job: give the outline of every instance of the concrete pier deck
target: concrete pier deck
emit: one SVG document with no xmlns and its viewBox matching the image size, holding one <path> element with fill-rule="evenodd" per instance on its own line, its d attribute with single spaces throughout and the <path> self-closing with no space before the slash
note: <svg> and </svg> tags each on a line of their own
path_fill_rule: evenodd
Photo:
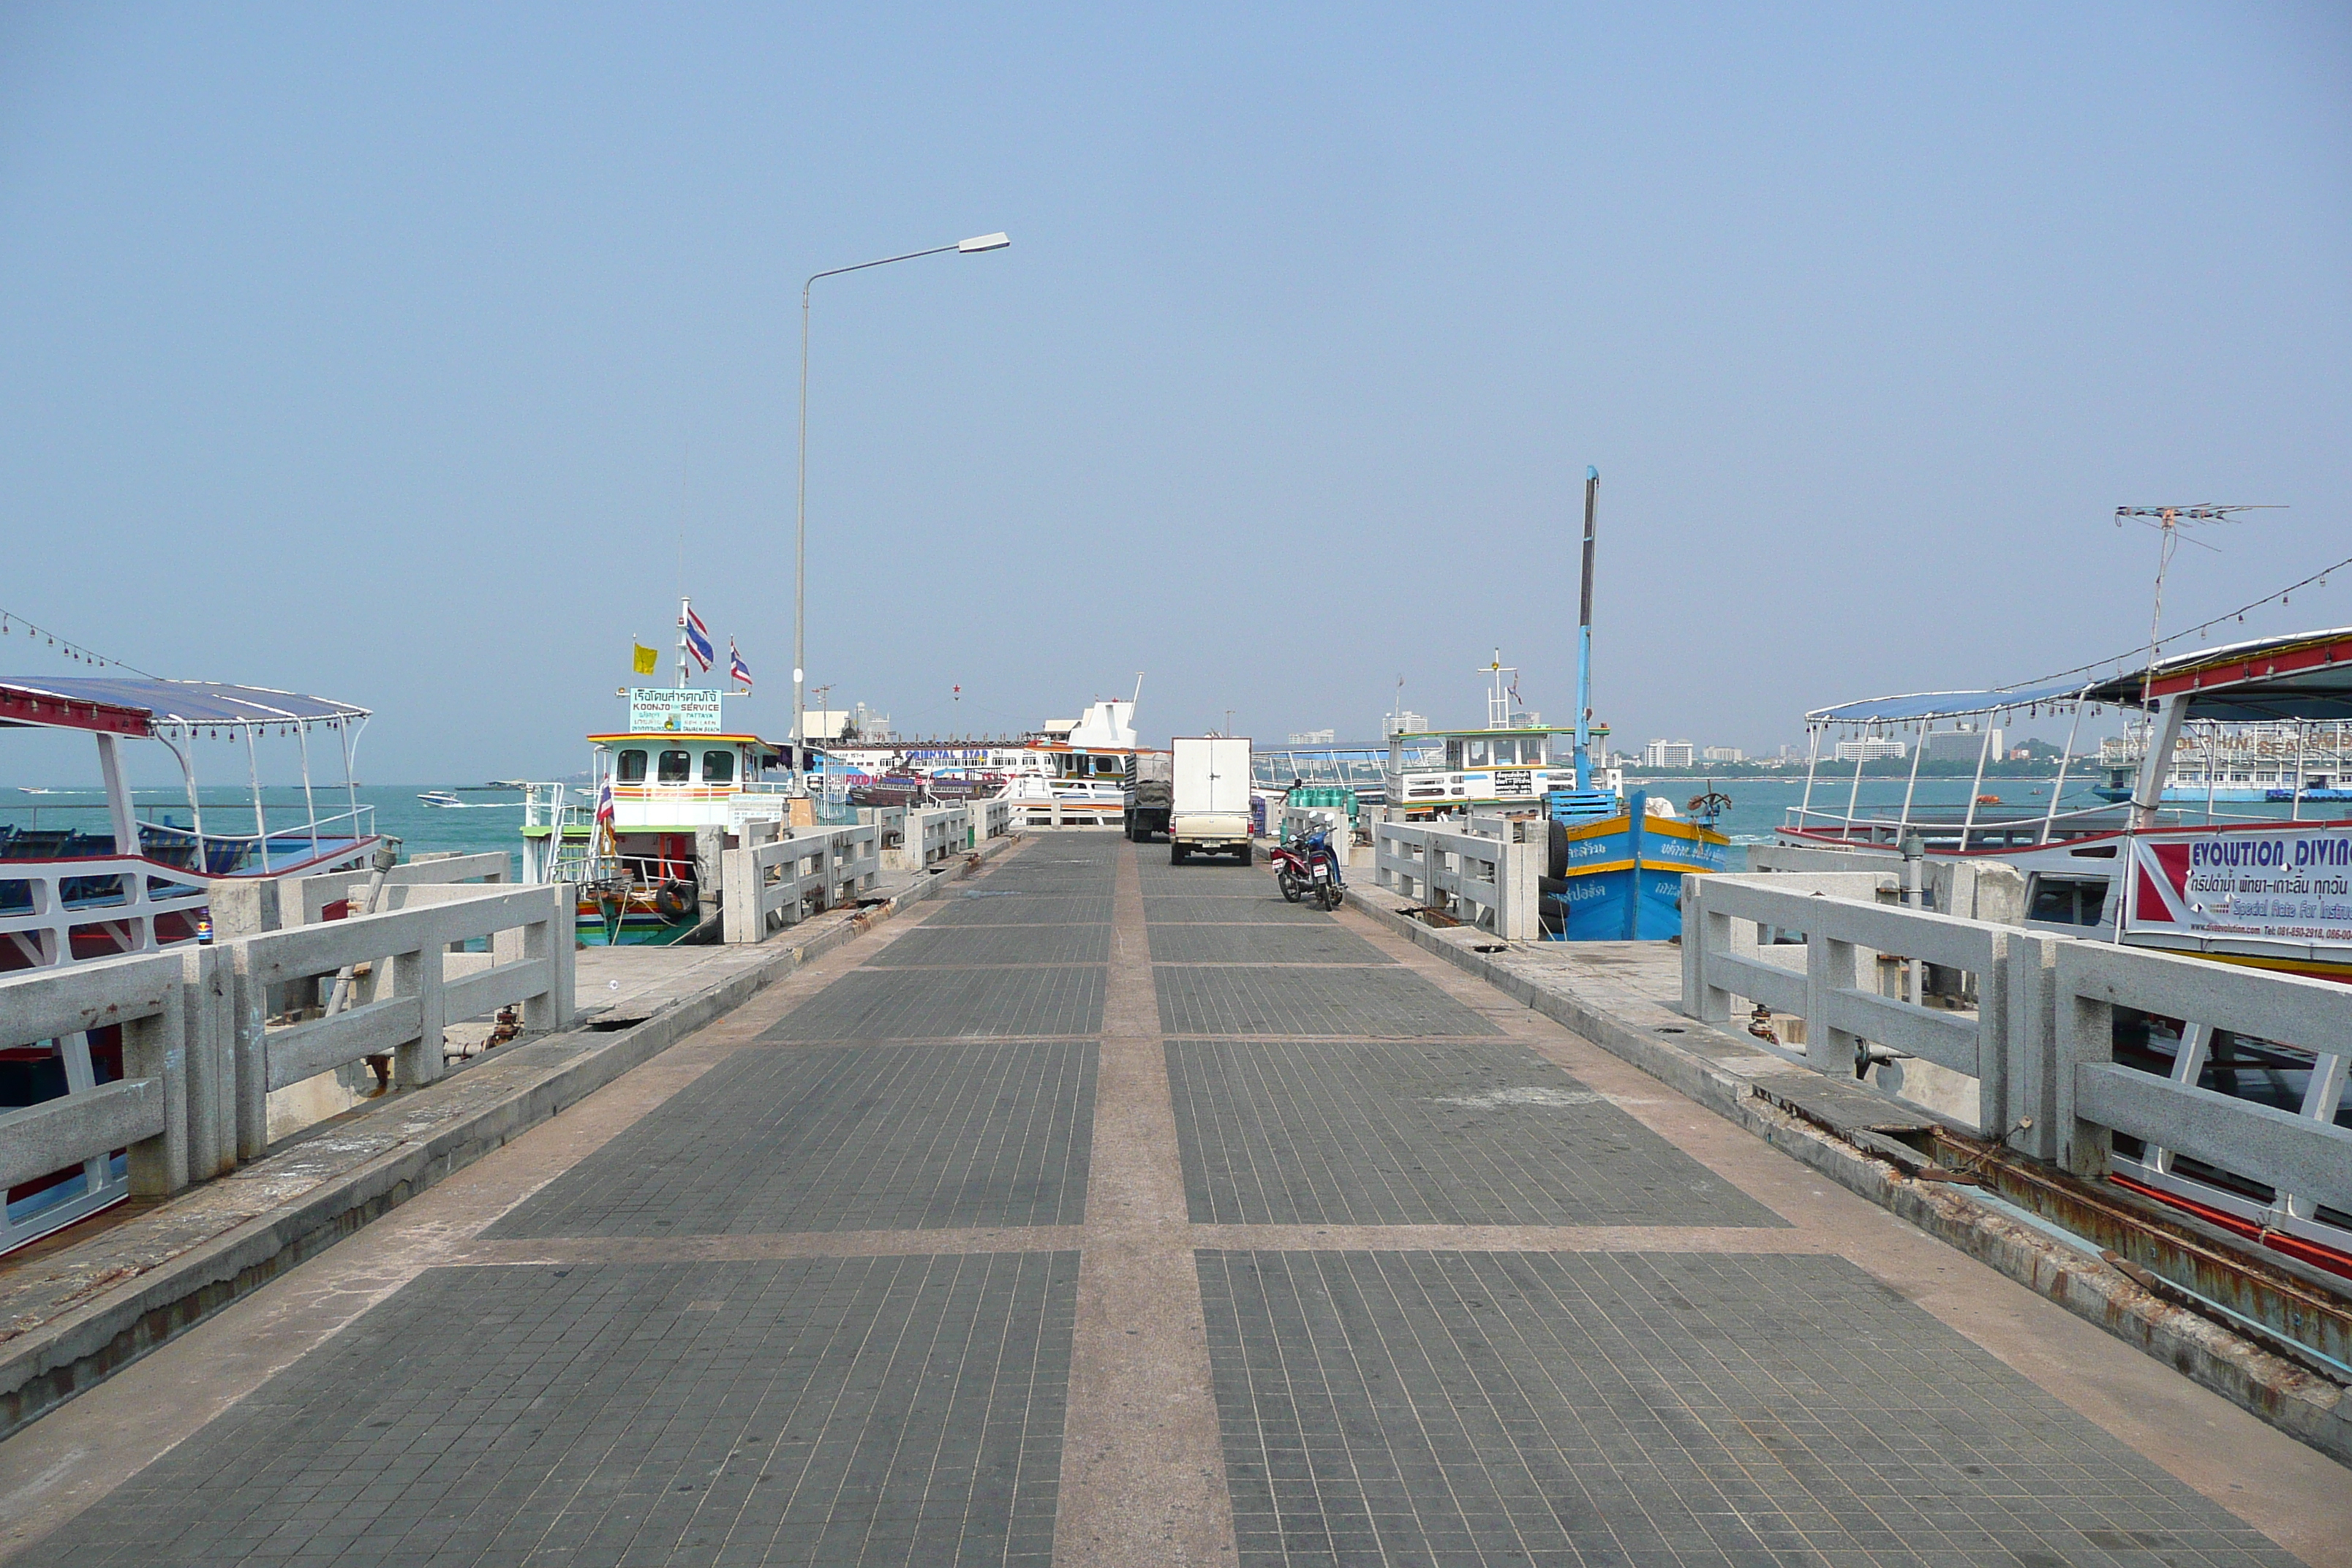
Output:
<svg viewBox="0 0 2352 1568">
<path fill-rule="evenodd" d="M 1282 901 L 1261 869 L 1187 866 L 1104 833 L 1032 838 L 992 871 L 803 968 L 0 1444 L 0 1553 L 10 1563 L 903 1563 L 2352 1564 L 2352 1473 L 1776 1149 L 1354 907 L 1331 915 Z"/>
</svg>

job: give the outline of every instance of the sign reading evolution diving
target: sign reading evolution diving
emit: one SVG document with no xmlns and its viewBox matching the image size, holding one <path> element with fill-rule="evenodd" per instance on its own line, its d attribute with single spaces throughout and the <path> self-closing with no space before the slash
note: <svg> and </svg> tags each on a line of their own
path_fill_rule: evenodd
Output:
<svg viewBox="0 0 2352 1568">
<path fill-rule="evenodd" d="M 2284 824 L 2280 828 L 2151 835 L 2133 840 L 2132 891 L 2127 931 L 2194 936 L 2241 937 L 2298 942 L 2352 943 L 2352 827 Z"/>
<path fill-rule="evenodd" d="M 628 730 L 633 732 L 678 731 L 691 733 L 715 733 L 722 731 L 721 701 L 724 692 L 714 689 L 651 688 L 629 689 Z"/>
</svg>

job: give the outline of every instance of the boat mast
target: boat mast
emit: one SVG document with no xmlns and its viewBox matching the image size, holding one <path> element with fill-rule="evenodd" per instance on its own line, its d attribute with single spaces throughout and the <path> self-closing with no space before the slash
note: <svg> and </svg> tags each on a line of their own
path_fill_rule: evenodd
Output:
<svg viewBox="0 0 2352 1568">
<path fill-rule="evenodd" d="M 1581 584 L 1574 752 L 1573 755 L 1575 787 L 1580 793 L 1591 789 L 1591 673 L 1592 603 L 1598 475 L 1596 468 L 1588 465 L 1581 558 Z"/>
<path fill-rule="evenodd" d="M 677 664 L 677 689 L 682 690 L 688 686 L 688 618 L 690 613 L 690 598 L 682 595 L 678 625 Z"/>
</svg>

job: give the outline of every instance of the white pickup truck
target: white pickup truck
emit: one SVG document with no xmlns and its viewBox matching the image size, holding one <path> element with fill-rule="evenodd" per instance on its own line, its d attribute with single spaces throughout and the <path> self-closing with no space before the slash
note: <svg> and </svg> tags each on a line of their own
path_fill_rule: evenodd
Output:
<svg viewBox="0 0 2352 1568">
<path fill-rule="evenodd" d="M 1171 864 L 1185 864 L 1193 852 L 1236 855 L 1243 865 L 1251 864 L 1251 741 L 1245 737 L 1178 737 L 1172 740 L 1173 776 L 1169 826 Z"/>
</svg>

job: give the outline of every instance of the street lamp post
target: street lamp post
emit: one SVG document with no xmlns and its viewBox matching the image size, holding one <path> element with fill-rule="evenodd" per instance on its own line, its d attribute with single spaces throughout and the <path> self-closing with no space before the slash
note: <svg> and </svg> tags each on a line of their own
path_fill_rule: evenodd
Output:
<svg viewBox="0 0 2352 1568">
<path fill-rule="evenodd" d="M 803 285 L 799 425 L 799 475 L 795 559 L 795 596 L 793 663 L 794 716 L 792 736 L 791 793 L 804 795 L 807 783 L 802 764 L 803 749 L 806 745 L 804 693 L 805 662 L 806 435 L 811 288 L 821 279 L 900 261 L 949 253 L 973 254 L 1003 248 L 1010 245 L 1007 235 L 1003 232 L 964 239 L 958 243 L 814 273 Z"/>
</svg>

